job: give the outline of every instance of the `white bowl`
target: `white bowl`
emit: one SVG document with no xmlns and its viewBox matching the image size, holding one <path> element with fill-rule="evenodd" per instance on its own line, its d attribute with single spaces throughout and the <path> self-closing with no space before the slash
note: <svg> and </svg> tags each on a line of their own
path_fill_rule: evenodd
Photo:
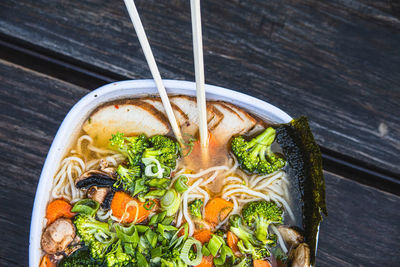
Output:
<svg viewBox="0 0 400 267">
<path fill-rule="evenodd" d="M 31 222 L 29 252 L 29 266 L 34 267 L 39 266 L 41 255 L 40 239 L 44 225 L 45 211 L 50 195 L 54 175 L 58 170 L 61 160 L 67 153 L 71 146 L 83 123 L 88 116 L 95 108 L 104 103 L 113 100 L 123 98 L 133 98 L 145 95 L 152 95 L 157 94 L 157 89 L 153 80 L 131 80 L 108 84 L 97 89 L 88 94 L 75 104 L 63 121 L 53 141 L 48 154 L 39 180 L 34 203 Z M 292 120 L 290 116 L 278 108 L 268 103 L 253 97 L 231 90 L 216 86 L 206 85 L 207 99 L 224 100 L 244 108 L 259 116 L 272 122 L 281 123 L 286 123 Z M 164 80 L 164 84 L 169 94 L 182 94 L 194 96 L 196 95 L 195 83 L 186 81 Z"/>
</svg>

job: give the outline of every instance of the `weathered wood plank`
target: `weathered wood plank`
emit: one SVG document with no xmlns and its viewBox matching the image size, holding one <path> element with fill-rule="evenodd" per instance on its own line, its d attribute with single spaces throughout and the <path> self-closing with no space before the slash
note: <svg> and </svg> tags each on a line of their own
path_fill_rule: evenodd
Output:
<svg viewBox="0 0 400 267">
<path fill-rule="evenodd" d="M 28 259 L 29 229 L 32 205 L 39 175 L 49 147 L 59 125 L 71 106 L 88 91 L 86 90 L 0 60 L 0 170 L 0 202 L 2 206 L 0 210 L 0 234 L 2 242 L 0 249 L 0 266 L 27 266 Z M 326 173 L 327 198 L 329 217 L 325 219 L 321 227 L 319 253 L 317 257 L 317 266 L 348 266 L 361 265 L 394 266 L 400 259 L 397 249 L 400 242 L 399 229 L 400 215 L 398 211 L 400 197 L 385 193 L 362 185 L 331 173 Z"/>
<path fill-rule="evenodd" d="M 324 147 L 366 162 L 372 166 L 378 167 L 400 174 L 399 156 L 400 150 L 400 117 L 395 114 L 400 114 L 400 52 L 400 5 L 398 1 L 344 0 L 325 1 L 313 0 L 291 1 L 287 0 L 256 1 L 237 1 L 203 1 L 204 41 L 207 82 L 238 90 L 271 102 L 295 116 L 304 114 L 310 117 L 312 128 L 319 143 Z M 122 2 L 91 0 L 74 1 L 14 0 L 2 0 L 0 4 L 0 32 L 103 69 L 133 78 L 151 78 L 133 29 Z M 171 79 L 193 79 L 189 1 L 158 1 L 140 0 L 136 1 L 163 77 Z"/>
</svg>

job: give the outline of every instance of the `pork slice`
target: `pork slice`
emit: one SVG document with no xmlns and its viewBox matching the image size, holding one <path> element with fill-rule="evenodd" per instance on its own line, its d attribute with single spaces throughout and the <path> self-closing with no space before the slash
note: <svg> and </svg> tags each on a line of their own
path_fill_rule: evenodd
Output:
<svg viewBox="0 0 400 267">
<path fill-rule="evenodd" d="M 137 135 L 143 133 L 148 136 L 159 134 L 166 135 L 170 130 L 168 123 L 168 121 L 163 113 L 154 108 L 154 106 L 148 103 L 137 100 L 124 100 L 104 105 L 95 110 L 85 122 L 83 126 L 83 130 L 100 144 L 106 144 L 111 137 L 111 135 L 117 132 L 123 132 L 126 136 Z"/>
<path fill-rule="evenodd" d="M 207 104 L 207 111 L 209 119 L 207 122 L 208 129 L 211 131 L 216 127 L 218 126 L 218 125 L 222 120 L 224 116 L 223 115 L 220 111 L 211 104 Z"/>
<path fill-rule="evenodd" d="M 181 127 L 189 123 L 189 119 L 187 115 L 175 104 L 171 102 L 171 106 L 179 127 Z M 146 98 L 143 98 L 139 100 L 142 101 L 152 105 L 153 107 L 162 113 L 167 117 L 166 112 L 163 104 L 161 99 L 158 97 L 150 97 Z"/>
<path fill-rule="evenodd" d="M 251 129 L 256 125 L 257 121 L 254 117 L 253 117 L 247 112 L 243 109 L 230 103 L 224 102 L 225 105 L 229 107 L 237 113 L 243 120 L 244 133 Z"/>
<path fill-rule="evenodd" d="M 215 138 L 221 143 L 227 143 L 233 135 L 241 134 L 246 131 L 247 127 L 244 122 L 240 115 L 234 110 L 223 102 L 213 102 L 212 104 L 218 111 L 222 113 L 223 118 L 218 124 L 212 131 Z"/>
</svg>

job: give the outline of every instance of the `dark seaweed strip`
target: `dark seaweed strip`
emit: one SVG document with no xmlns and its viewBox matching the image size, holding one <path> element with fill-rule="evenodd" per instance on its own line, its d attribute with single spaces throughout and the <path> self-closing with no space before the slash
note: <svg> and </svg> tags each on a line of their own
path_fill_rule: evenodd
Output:
<svg viewBox="0 0 400 267">
<path fill-rule="evenodd" d="M 315 257 L 316 237 L 319 225 L 322 220 L 321 212 L 327 215 L 325 199 L 325 183 L 323 175 L 321 153 L 319 147 L 316 143 L 309 127 L 307 117 L 301 117 L 293 120 L 290 124 L 282 124 L 278 126 L 276 139 L 283 151 L 290 169 L 291 178 L 295 180 L 302 198 L 303 224 L 306 242 L 310 246 L 311 258 L 311 264 L 315 264 Z"/>
</svg>

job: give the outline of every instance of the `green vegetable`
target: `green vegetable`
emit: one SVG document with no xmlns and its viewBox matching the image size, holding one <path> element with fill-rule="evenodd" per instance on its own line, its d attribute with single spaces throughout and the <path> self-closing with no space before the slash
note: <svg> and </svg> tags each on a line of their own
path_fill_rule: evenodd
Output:
<svg viewBox="0 0 400 267">
<path fill-rule="evenodd" d="M 288 259 L 288 258 L 287 254 L 283 252 L 283 251 L 280 247 L 276 246 L 270 249 L 270 250 L 272 254 L 273 254 L 275 258 L 285 263 Z"/>
<path fill-rule="evenodd" d="M 169 178 L 155 178 L 148 180 L 145 184 L 149 186 L 155 188 L 153 187 L 160 189 L 164 189 L 168 188 L 169 185 L 171 181 Z"/>
<path fill-rule="evenodd" d="M 165 170 L 158 160 L 154 158 L 142 158 L 142 162 L 145 166 L 145 168 L 144 175 L 149 178 L 159 178 L 166 177 L 168 176 L 169 170 Z"/>
<path fill-rule="evenodd" d="M 241 258 L 239 262 L 238 262 L 234 265 L 232 266 L 235 267 L 251 267 L 253 266 L 252 261 L 253 260 L 249 257 L 245 257 Z"/>
<path fill-rule="evenodd" d="M 171 239 L 174 234 L 178 229 L 175 227 L 171 225 L 168 225 L 158 224 L 157 229 L 160 234 L 166 239 Z"/>
<path fill-rule="evenodd" d="M 114 229 L 115 227 L 117 237 L 122 241 L 122 244 L 124 248 L 124 251 L 128 254 L 133 255 L 136 247 L 137 247 L 139 240 L 139 235 L 137 230 L 134 224 L 133 224 L 129 226 L 123 226 L 119 224 L 114 224 Z"/>
<path fill-rule="evenodd" d="M 222 237 L 216 235 L 212 235 L 212 237 L 208 243 L 207 247 L 211 254 L 215 257 L 218 253 L 221 247 L 221 246 L 225 244 L 225 242 Z"/>
<path fill-rule="evenodd" d="M 227 265 L 232 266 L 235 260 L 235 257 L 231 249 L 226 245 L 222 245 L 221 249 L 220 250 L 219 256 L 214 258 L 213 261 L 216 266 Z"/>
<path fill-rule="evenodd" d="M 202 247 L 201 243 L 197 240 L 193 238 L 188 238 L 183 245 L 183 246 L 180 252 L 180 257 L 184 263 L 188 264 L 189 265 L 198 265 L 201 263 L 202 259 Z M 193 245 L 194 246 L 196 247 L 196 254 L 193 260 L 189 258 L 189 253 Z"/>
<path fill-rule="evenodd" d="M 230 231 L 234 233 L 239 239 L 243 241 L 243 243 L 247 246 L 248 244 L 257 246 L 261 245 L 261 242 L 255 238 L 255 237 L 250 230 L 243 222 L 242 218 L 238 215 L 232 215 L 229 220 L 230 222 Z"/>
<path fill-rule="evenodd" d="M 122 240 L 119 240 L 112 245 L 111 251 L 106 254 L 105 259 L 106 265 L 109 267 L 121 267 L 125 266 L 133 261 L 132 257 L 125 253 L 124 252 L 122 248 L 121 241 Z"/>
<path fill-rule="evenodd" d="M 143 198 L 146 199 L 151 199 L 163 197 L 167 192 L 167 190 L 163 189 L 155 189 L 157 190 L 152 190 L 145 194 Z"/>
<path fill-rule="evenodd" d="M 157 159 L 161 164 L 173 169 L 175 168 L 177 159 L 178 159 L 179 155 L 180 148 L 179 144 L 170 138 L 165 136 L 159 135 L 155 135 L 149 139 L 150 147 L 145 149 L 142 158 L 150 158 Z"/>
<path fill-rule="evenodd" d="M 85 215 L 94 216 L 99 208 L 100 204 L 98 202 L 91 199 L 82 199 L 74 204 L 73 209 L 72 207 L 71 212 L 85 214 Z"/>
<path fill-rule="evenodd" d="M 160 203 L 161 209 L 167 212 L 166 214 L 167 216 L 171 216 L 175 214 L 178 210 L 181 202 L 181 198 L 179 193 L 174 189 L 169 189 L 161 199 Z"/>
<path fill-rule="evenodd" d="M 129 163 L 131 167 L 139 165 L 141 160 L 143 151 L 149 146 L 149 142 L 146 136 L 142 134 L 138 136 L 132 137 L 124 137 L 124 134 L 117 132 L 110 140 L 110 144 L 111 148 L 117 150 L 126 156 L 127 156 Z"/>
<path fill-rule="evenodd" d="M 253 173 L 256 172 L 262 174 L 266 174 L 274 172 L 284 167 L 285 165 L 285 160 L 271 151 L 271 146 L 275 138 L 275 131 L 273 128 L 269 127 L 262 133 L 256 137 L 248 141 L 242 136 L 234 137 L 231 142 L 231 148 L 234 154 L 237 158 L 242 169 Z"/>
<path fill-rule="evenodd" d="M 305 238 L 310 248 L 311 262 L 312 266 L 315 262 L 315 258 L 316 238 L 319 225 L 322 220 L 322 212 L 327 216 L 327 211 L 325 199 L 325 184 L 322 167 L 322 157 L 319 147 L 315 141 L 311 131 L 306 117 L 302 117 L 293 120 L 288 124 L 280 124 L 276 130 L 277 134 L 277 141 L 280 145 L 288 162 L 290 170 L 291 176 L 289 177 L 291 184 L 298 185 L 298 189 L 301 195 L 301 199 L 304 204 L 302 207 L 303 211 L 303 227 L 305 231 Z"/>
<path fill-rule="evenodd" d="M 137 266 L 145 267 L 149 267 L 150 266 L 145 257 L 140 253 L 136 253 L 136 256 Z"/>
<path fill-rule="evenodd" d="M 268 229 L 271 224 L 282 224 L 283 219 L 282 216 L 283 211 L 273 202 L 261 201 L 255 201 L 246 204 L 242 210 L 242 215 L 244 220 L 249 227 L 255 231 L 256 238 L 265 244 L 274 245 L 274 240 L 270 236 Z"/>
<path fill-rule="evenodd" d="M 121 165 L 119 165 L 116 171 L 118 176 L 116 181 L 114 185 L 115 188 L 119 188 L 121 184 L 124 190 L 134 194 L 135 195 L 142 191 L 137 185 L 136 187 L 136 181 L 141 175 L 141 170 L 140 166 L 132 166 L 129 168 L 127 168 Z"/>
<path fill-rule="evenodd" d="M 180 175 L 175 182 L 174 185 L 175 190 L 179 193 L 181 193 L 185 192 L 188 188 L 188 178 L 186 176 L 182 175 Z"/>
<path fill-rule="evenodd" d="M 96 259 L 102 259 L 105 255 L 105 253 L 110 247 L 116 239 L 116 234 L 110 231 L 108 223 L 98 221 L 88 215 L 80 214 L 75 217 L 74 223 L 76 227 L 79 236 L 86 246 L 89 246 L 92 257 Z"/>
<path fill-rule="evenodd" d="M 60 267 L 70 267 L 83 266 L 92 267 L 99 266 L 99 263 L 90 256 L 90 251 L 87 246 L 82 248 L 74 252 L 70 255 L 67 257 L 63 258 L 59 264 Z"/>
<path fill-rule="evenodd" d="M 203 200 L 199 199 L 197 199 L 193 201 L 189 204 L 189 211 L 192 216 L 196 218 L 200 219 L 202 218 L 202 214 Z"/>
</svg>

